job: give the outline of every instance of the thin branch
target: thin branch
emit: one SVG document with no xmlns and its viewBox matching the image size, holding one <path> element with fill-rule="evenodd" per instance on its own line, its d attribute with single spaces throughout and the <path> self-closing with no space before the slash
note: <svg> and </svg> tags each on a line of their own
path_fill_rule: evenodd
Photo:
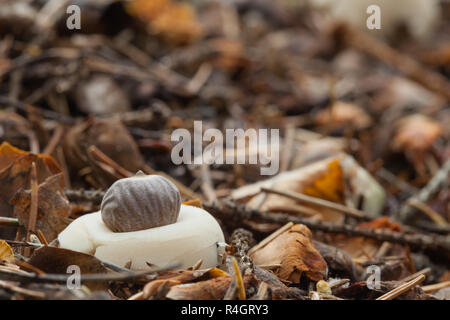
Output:
<svg viewBox="0 0 450 320">
<path fill-rule="evenodd" d="M 265 187 L 261 187 L 261 191 L 275 194 L 287 197 L 296 200 L 307 203 L 316 205 L 330 209 L 336 210 L 340 212 L 355 218 L 360 219 L 368 219 L 362 211 L 322 199 L 310 196 L 303 194 L 286 191 L 278 190 L 270 188 Z"/>
</svg>

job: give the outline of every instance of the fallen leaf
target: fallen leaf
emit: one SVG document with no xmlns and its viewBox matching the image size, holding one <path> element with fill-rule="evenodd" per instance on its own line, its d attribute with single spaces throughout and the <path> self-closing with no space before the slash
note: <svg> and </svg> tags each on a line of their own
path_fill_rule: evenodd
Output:
<svg viewBox="0 0 450 320">
<path fill-rule="evenodd" d="M 279 212 L 278 208 L 295 207 L 300 202 L 277 194 L 260 193 L 262 187 L 284 191 L 306 193 L 305 188 L 310 195 L 320 196 L 332 201 L 337 199 L 343 201 L 343 192 L 345 184 L 345 194 L 357 208 L 363 198 L 362 210 L 369 217 L 379 217 L 384 206 L 385 193 L 380 184 L 350 156 L 344 154 L 317 161 L 297 169 L 280 173 L 274 177 L 238 188 L 231 193 L 232 200 L 243 202 L 249 207 L 265 211 Z M 314 205 L 303 203 L 300 204 L 320 212 L 320 220 L 340 222 L 345 217 L 339 212 Z"/>
<path fill-rule="evenodd" d="M 232 277 L 228 276 L 221 276 L 208 280 L 200 281 L 192 283 L 180 284 L 172 287 L 166 296 L 167 298 L 175 300 L 212 300 L 223 299 L 227 291 L 230 286 L 232 281 Z M 255 286 L 256 279 L 251 275 L 245 275 L 243 281 L 244 279 L 244 286 L 247 290 L 251 286 Z"/>
<path fill-rule="evenodd" d="M 397 232 L 401 232 L 402 230 L 399 224 L 393 222 L 389 220 L 389 218 L 384 216 L 384 217 L 379 218 L 368 222 L 362 223 L 358 225 L 358 228 L 381 229 L 385 229 Z"/>
<path fill-rule="evenodd" d="M 14 253 L 12 249 L 6 241 L 2 240 L 0 240 L 0 263 L 3 262 L 10 263 L 14 262 Z"/>
<path fill-rule="evenodd" d="M 59 233 L 71 222 L 67 217 L 70 215 L 70 209 L 69 202 L 60 188 L 62 178 L 62 174 L 58 174 L 47 178 L 43 183 L 39 184 L 38 189 L 38 212 L 36 224 L 36 230 L 41 230 L 47 241 L 49 242 L 55 239 Z M 13 197 L 10 202 L 14 207 L 14 214 L 18 219 L 20 224 L 27 227 L 29 218 L 31 203 L 31 190 L 20 189 Z"/>
<path fill-rule="evenodd" d="M 0 146 L 0 216 L 4 216 L 9 217 L 13 216 L 14 210 L 13 205 L 9 202 L 19 189 L 25 189 L 30 188 L 31 179 L 31 170 L 33 162 L 36 164 L 38 182 L 42 182 L 47 178 L 55 174 L 61 173 L 61 170 L 53 158 L 49 156 L 39 154 L 39 155 L 34 154 L 19 149 L 12 146 L 7 142 L 3 142 Z M 0 232 L 3 237 L 9 238 L 14 236 L 15 231 L 9 230 L 1 230 Z M 61 179 L 59 187 L 61 191 L 65 183 L 61 177 Z"/>
<path fill-rule="evenodd" d="M 71 274 L 74 272 L 68 273 L 68 266 L 76 266 L 80 268 L 80 275 L 84 274 L 107 273 L 107 270 L 100 260 L 91 255 L 86 254 L 66 249 L 48 246 L 45 246 L 34 250 L 33 254 L 29 260 L 28 263 L 47 273 L 58 274 Z M 85 282 L 84 284 L 92 290 L 106 289 L 107 285 L 106 283 L 98 282 Z"/>
<path fill-rule="evenodd" d="M 252 256 L 253 262 L 257 265 L 280 265 L 276 272 L 277 276 L 283 280 L 295 283 L 299 283 L 303 273 L 309 278 L 314 281 L 318 281 L 326 278 L 327 272 L 327 264 L 315 247 L 312 241 L 312 233 L 306 226 L 298 224 L 292 227 L 287 231 L 277 237 L 261 249 L 256 251 Z"/>
<path fill-rule="evenodd" d="M 83 169 L 87 167 L 91 167 L 93 172 L 94 180 L 100 184 L 95 187 L 100 187 L 107 188 L 118 178 L 97 164 L 88 153 L 89 147 L 94 146 L 122 167 L 133 173 L 145 168 L 145 163 L 136 143 L 124 125 L 119 120 L 111 119 L 100 119 L 92 118 L 75 126 L 68 131 L 64 141 L 64 152 L 69 165 L 77 170 Z"/>
<path fill-rule="evenodd" d="M 231 277 L 220 277 L 209 280 L 192 283 L 177 285 L 172 287 L 166 296 L 167 298 L 175 300 L 214 300 L 223 299 L 231 283 L 232 279 Z"/>
<path fill-rule="evenodd" d="M 170 287 L 180 284 L 187 283 L 195 281 L 202 280 L 212 279 L 220 277 L 231 277 L 227 273 L 217 268 L 209 268 L 211 269 L 195 270 L 169 271 L 161 274 L 159 278 L 150 282 L 146 284 L 143 290 L 144 294 L 144 298 L 146 299 L 154 295 L 162 285 L 166 284 Z"/>
<path fill-rule="evenodd" d="M 305 194 L 316 197 L 331 201 L 342 203 L 344 194 L 344 186 L 343 173 L 339 161 L 336 159 L 331 161 L 328 165 L 327 171 L 325 172 L 319 177 L 313 181 L 310 186 L 305 187 L 304 192 Z"/>
</svg>

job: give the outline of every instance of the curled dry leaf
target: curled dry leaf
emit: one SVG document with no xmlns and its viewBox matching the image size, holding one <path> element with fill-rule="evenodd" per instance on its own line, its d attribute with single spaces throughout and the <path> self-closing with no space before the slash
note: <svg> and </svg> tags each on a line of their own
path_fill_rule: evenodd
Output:
<svg viewBox="0 0 450 320">
<path fill-rule="evenodd" d="M 47 178 L 55 174 L 61 173 L 61 170 L 53 158 L 49 156 L 38 154 L 40 155 L 33 154 L 19 149 L 12 146 L 7 142 L 3 142 L 0 146 L 0 215 L 9 217 L 13 215 L 13 207 L 9 202 L 13 195 L 21 188 L 26 189 L 30 187 L 30 178 L 32 165 L 33 161 L 36 165 L 38 182 L 42 182 Z M 59 188 L 63 188 L 64 182 L 62 177 L 59 181 Z"/>
<path fill-rule="evenodd" d="M 47 178 L 43 183 L 39 184 L 38 189 L 38 213 L 36 223 L 36 230 L 40 230 L 43 234 L 48 242 L 54 240 L 63 229 L 69 224 L 70 220 L 67 218 L 70 213 L 70 209 L 69 202 L 66 197 L 61 188 L 62 174 L 58 174 Z M 12 198 L 10 202 L 14 207 L 14 214 L 18 219 L 20 224 L 24 226 L 28 226 L 30 216 L 31 200 L 31 190 L 20 189 Z"/>
<path fill-rule="evenodd" d="M 223 299 L 227 291 L 231 284 L 232 280 L 232 276 L 221 276 L 208 280 L 191 283 L 182 284 L 174 286 L 171 288 L 166 297 L 175 300 L 217 300 Z M 256 285 L 256 279 L 251 275 L 247 275 L 243 277 L 245 289 Z"/>
<path fill-rule="evenodd" d="M 275 272 L 279 278 L 288 281 L 298 284 L 303 273 L 312 280 L 317 281 L 325 279 L 327 272 L 327 265 L 325 261 L 313 244 L 311 231 L 304 225 L 297 224 L 273 240 L 263 248 L 257 251 L 251 256 L 255 264 L 260 265 L 280 265 L 279 269 Z"/>
<path fill-rule="evenodd" d="M 144 294 L 144 298 L 146 299 L 154 295 L 162 285 L 166 284 L 167 286 L 172 287 L 180 284 L 192 282 L 202 280 L 212 279 L 220 277 L 230 277 L 227 273 L 217 268 L 209 268 L 211 269 L 197 270 L 171 271 L 164 273 L 156 280 L 154 280 L 146 284 L 143 290 Z"/>
<path fill-rule="evenodd" d="M 232 192 L 232 198 L 246 203 L 248 207 L 257 208 L 262 211 L 276 211 L 281 207 L 293 207 L 299 202 L 276 194 L 264 194 L 259 192 L 262 187 L 271 188 L 283 191 L 302 193 L 308 193 L 313 196 L 321 197 L 327 200 L 342 202 L 344 198 L 344 185 L 350 189 L 345 191 L 345 195 L 349 197 L 356 208 L 363 197 L 362 208 L 365 214 L 371 217 L 378 217 L 383 209 L 385 197 L 385 191 L 369 173 L 357 164 L 353 158 L 344 154 L 339 155 L 321 160 L 295 170 L 283 172 L 272 178 L 242 187 Z M 343 215 L 334 210 L 312 205 L 301 203 L 319 211 L 321 215 L 320 219 L 334 221 L 343 220 Z"/>
<path fill-rule="evenodd" d="M 232 279 L 231 277 L 220 277 L 209 280 L 193 283 L 183 284 L 172 287 L 166 296 L 167 298 L 175 300 L 216 300 L 223 299 L 231 283 Z"/>
<path fill-rule="evenodd" d="M 14 253 L 12 249 L 6 241 L 2 240 L 0 240 L 0 263 L 4 262 L 8 263 L 12 263 L 14 260 Z"/>
<path fill-rule="evenodd" d="M 95 146 L 102 152 L 121 166 L 131 172 L 137 172 L 145 166 L 144 161 L 134 140 L 125 127 L 119 120 L 111 119 L 101 119 L 93 118 L 79 124 L 70 129 L 66 136 L 64 143 L 64 149 L 68 164 L 72 167 L 80 170 L 87 167 L 91 167 L 96 178 L 95 180 L 101 182 L 102 186 L 96 187 L 109 187 L 117 178 L 110 173 L 102 169 L 89 154 L 88 149 L 91 146 Z"/>
</svg>

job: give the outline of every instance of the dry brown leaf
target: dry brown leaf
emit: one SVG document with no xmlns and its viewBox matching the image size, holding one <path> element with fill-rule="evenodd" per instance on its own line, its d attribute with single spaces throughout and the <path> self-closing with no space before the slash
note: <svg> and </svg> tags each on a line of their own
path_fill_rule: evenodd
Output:
<svg viewBox="0 0 450 320">
<path fill-rule="evenodd" d="M 66 249 L 48 246 L 44 246 L 34 251 L 28 263 L 47 273 L 58 274 L 68 274 L 68 267 L 74 265 L 79 267 L 81 274 L 107 273 L 107 270 L 100 260 L 91 255 L 86 254 Z M 105 289 L 106 285 L 105 283 L 93 282 L 92 283 L 86 282 L 85 284 L 92 290 Z"/>
<path fill-rule="evenodd" d="M 4 262 L 9 263 L 15 262 L 14 261 L 14 253 L 12 249 L 6 241 L 2 240 L 0 240 L 0 263 Z"/>
<path fill-rule="evenodd" d="M 231 277 L 220 277 L 204 281 L 173 286 L 165 297 L 175 300 L 218 300 L 223 299 L 231 283 L 232 279 Z"/>
<path fill-rule="evenodd" d="M 45 181 L 38 186 L 38 212 L 36 224 L 36 230 L 41 230 L 47 241 L 49 242 L 55 239 L 59 233 L 67 226 L 70 221 L 67 217 L 69 216 L 70 212 L 69 202 L 61 189 L 62 174 L 58 174 L 47 178 Z M 19 219 L 19 223 L 24 226 L 28 226 L 28 222 L 30 213 L 31 201 L 31 190 L 20 189 L 13 197 L 10 202 L 14 207 L 14 214 Z"/>
<path fill-rule="evenodd" d="M 107 188 L 118 178 L 106 170 L 103 170 L 101 166 L 89 156 L 88 150 L 90 146 L 95 146 L 102 152 L 121 166 L 131 172 L 137 172 L 145 167 L 145 163 L 136 143 L 126 128 L 119 120 L 111 119 L 90 119 L 71 128 L 67 134 L 64 143 L 64 150 L 69 166 L 77 170 L 80 170 L 87 167 L 92 167 L 95 181 L 99 183 L 99 187 Z"/>
<path fill-rule="evenodd" d="M 10 201 L 11 199 L 19 189 L 25 189 L 30 188 L 31 171 L 33 162 L 36 164 L 38 182 L 42 182 L 47 178 L 55 174 L 61 173 L 61 170 L 53 158 L 49 156 L 33 154 L 19 149 L 12 146 L 7 142 L 3 142 L 0 146 L 0 215 L 8 217 L 13 216 L 14 209 Z M 10 231 L 2 231 L 3 236 L 9 237 L 12 236 Z M 64 183 L 62 177 L 59 182 L 59 190 L 62 190 Z"/>
<path fill-rule="evenodd" d="M 263 248 L 255 252 L 252 256 L 254 263 L 258 265 L 276 265 L 280 264 L 280 268 L 276 272 L 277 276 L 281 279 L 295 283 L 299 283 L 303 272 L 309 279 L 316 281 L 325 279 L 327 274 L 327 264 L 315 247 L 312 241 L 312 233 L 306 226 L 297 224 L 273 240 Z"/>
<path fill-rule="evenodd" d="M 379 216 L 384 206 L 385 196 L 384 190 L 370 174 L 365 170 L 351 157 L 344 154 L 321 160 L 291 171 L 283 172 L 271 178 L 241 187 L 233 191 L 231 196 L 234 200 L 246 203 L 247 206 L 264 211 L 275 211 L 279 208 L 295 207 L 300 202 L 281 195 L 261 193 L 261 188 L 266 188 L 299 193 L 305 193 L 305 188 L 312 195 L 336 200 L 340 198 L 343 202 L 343 192 L 345 184 L 345 196 L 356 206 L 360 205 L 362 196 L 363 200 L 362 211 L 369 216 L 374 218 Z M 307 206 L 320 212 L 320 219 L 327 221 L 342 221 L 344 216 L 340 212 L 310 204 L 300 203 L 304 206 Z"/>
<path fill-rule="evenodd" d="M 209 268 L 211 269 L 195 270 L 169 271 L 160 275 L 159 279 L 150 282 L 146 284 L 143 290 L 145 299 L 149 298 L 155 294 L 161 286 L 165 284 L 170 287 L 180 284 L 187 283 L 200 280 L 213 279 L 219 277 L 230 277 L 227 273 L 217 268 Z"/>
</svg>

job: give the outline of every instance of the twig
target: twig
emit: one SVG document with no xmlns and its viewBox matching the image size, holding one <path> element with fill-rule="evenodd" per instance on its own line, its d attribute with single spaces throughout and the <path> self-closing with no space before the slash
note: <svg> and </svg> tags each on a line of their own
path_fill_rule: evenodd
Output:
<svg viewBox="0 0 450 320">
<path fill-rule="evenodd" d="M 394 49 L 385 43 L 375 38 L 361 32 L 345 27 L 344 28 L 346 39 L 349 45 L 366 53 L 388 64 L 393 66 L 405 74 L 409 78 L 415 81 L 425 87 L 439 94 L 449 100 L 450 100 L 450 84 L 446 78 L 440 74 L 433 71 L 423 66 L 418 62 L 409 56 Z"/>
<path fill-rule="evenodd" d="M 416 278 L 396 288 L 377 298 L 376 300 L 391 300 L 404 293 L 408 291 L 412 288 L 424 281 L 426 277 L 422 274 Z"/>
<path fill-rule="evenodd" d="M 0 226 L 12 227 L 16 227 L 20 226 L 19 222 L 17 218 L 4 217 L 0 217 Z"/>
<path fill-rule="evenodd" d="M 119 165 L 119 164 L 110 158 L 95 146 L 91 145 L 88 149 L 89 152 L 96 160 L 101 162 L 109 166 L 114 169 L 117 173 L 124 177 L 129 177 L 133 176 L 133 173 L 132 173 Z"/>
<path fill-rule="evenodd" d="M 249 250 L 249 255 L 251 255 L 255 252 L 261 249 L 267 245 L 270 242 L 283 233 L 291 228 L 294 224 L 293 222 L 289 222 L 267 237 L 260 242 Z"/>
<path fill-rule="evenodd" d="M 40 229 L 38 229 L 36 233 L 40 241 L 44 246 L 48 246 L 49 245 L 47 240 L 46 239 L 44 235 Z"/>
<path fill-rule="evenodd" d="M 309 196 L 304 194 L 296 193 L 288 191 L 283 191 L 265 187 L 261 187 L 261 191 L 269 193 L 277 194 L 283 196 L 296 200 L 320 206 L 327 208 L 336 210 L 347 215 L 360 219 L 369 219 L 365 217 L 363 212 L 359 210 L 353 208 L 347 207 L 343 205 L 318 198 Z"/>
<path fill-rule="evenodd" d="M 422 289 L 425 293 L 429 293 L 445 288 L 450 286 L 450 281 L 446 281 L 444 282 L 438 283 L 430 285 L 420 287 L 422 288 Z"/>
<path fill-rule="evenodd" d="M 58 126 L 57 126 L 49 142 L 42 153 L 46 155 L 51 155 L 60 141 L 63 135 L 64 131 L 64 127 L 60 125 Z"/>
<path fill-rule="evenodd" d="M 261 282 L 261 283 L 258 288 L 258 290 L 256 294 L 252 299 L 257 300 L 265 300 L 268 296 L 269 284 L 268 286 L 267 282 Z"/>
<path fill-rule="evenodd" d="M 26 241 L 30 241 L 31 232 L 35 232 L 37 218 L 38 212 L 38 184 L 36 167 L 36 163 L 34 162 L 32 163 L 31 178 L 31 201 L 29 217 L 27 232 L 26 237 Z M 30 251 L 28 246 L 25 250 L 25 256 L 29 256 Z"/>
<path fill-rule="evenodd" d="M 15 246 L 21 246 L 30 247 L 39 248 L 43 246 L 42 244 L 35 243 L 29 242 L 19 241 L 3 239 L 0 239 L 6 242 L 10 245 Z"/>
<path fill-rule="evenodd" d="M 219 204 L 217 203 L 204 203 L 204 207 L 212 214 L 223 221 L 230 223 L 234 223 L 241 224 L 243 219 L 247 220 L 258 219 L 283 224 L 290 222 L 303 224 L 312 229 L 330 233 L 346 234 L 350 236 L 361 236 L 381 241 L 386 241 L 408 245 L 413 249 L 421 250 L 426 249 L 436 250 L 450 258 L 450 239 L 438 235 L 408 234 L 386 230 L 375 230 L 363 228 L 359 228 L 346 224 L 342 224 L 320 221 L 315 221 L 308 219 L 281 213 L 277 213 L 265 212 L 254 209 L 247 208 L 244 206 L 229 201 L 225 201 Z"/>
<path fill-rule="evenodd" d="M 34 112 L 41 115 L 46 118 L 57 120 L 68 124 L 72 124 L 76 121 L 74 119 L 64 115 L 48 110 L 41 109 L 24 103 L 6 96 L 0 96 L 0 105 L 8 105 L 12 107 L 20 110 L 27 113 Z"/>
<path fill-rule="evenodd" d="M 424 275 L 428 275 L 432 270 L 429 268 L 425 268 L 421 270 L 404 278 L 399 281 L 402 282 L 406 282 L 410 281 L 423 274 Z"/>
<path fill-rule="evenodd" d="M 415 198 L 410 198 L 407 202 L 409 206 L 410 206 L 426 214 L 432 221 L 440 226 L 446 227 L 448 224 L 446 220 L 429 206 L 426 204 L 420 201 Z"/>
<path fill-rule="evenodd" d="M 421 189 L 418 194 L 413 197 L 421 202 L 426 203 L 430 197 L 438 191 L 443 184 L 447 183 L 448 176 L 450 171 L 450 159 L 445 162 L 445 163 L 442 167 L 433 177 L 424 188 Z M 397 218 L 400 221 L 405 223 L 409 221 L 413 218 L 417 211 L 409 205 L 407 201 L 398 213 Z"/>
<path fill-rule="evenodd" d="M 40 299 L 45 299 L 46 296 L 45 293 L 37 291 L 26 289 L 19 287 L 7 282 L 7 281 L 0 280 L 0 287 L 10 290 L 17 293 Z"/>
<path fill-rule="evenodd" d="M 235 298 L 236 295 L 239 300 L 246 300 L 246 296 L 244 284 L 241 271 L 238 264 L 236 259 L 233 257 L 231 257 L 232 264 L 234 273 L 234 279 L 228 290 L 225 295 L 224 300 L 231 300 Z"/>
<path fill-rule="evenodd" d="M 80 282 L 96 282 L 119 281 L 129 281 L 138 279 L 142 277 L 150 275 L 155 273 L 173 269 L 178 267 L 180 264 L 173 264 L 166 267 L 153 270 L 144 271 L 138 272 L 128 272 L 112 274 L 85 274 L 80 276 Z M 23 282 L 48 282 L 67 283 L 67 281 L 71 275 L 57 274 L 45 274 L 41 275 L 32 273 L 21 273 L 9 271 L 0 270 L 0 274 L 3 280 L 7 280 Z"/>
<path fill-rule="evenodd" d="M 238 228 L 231 234 L 230 242 L 233 246 L 236 251 L 235 256 L 239 258 L 239 262 L 243 269 L 243 273 L 247 269 L 253 270 L 253 263 L 249 255 L 249 251 L 250 245 L 253 240 L 253 236 L 251 232 L 242 228 Z"/>
</svg>

